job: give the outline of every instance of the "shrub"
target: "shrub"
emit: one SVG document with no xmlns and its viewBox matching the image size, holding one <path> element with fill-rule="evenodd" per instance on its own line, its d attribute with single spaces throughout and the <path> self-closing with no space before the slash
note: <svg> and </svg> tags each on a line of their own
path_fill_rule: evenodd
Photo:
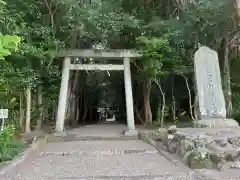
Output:
<svg viewBox="0 0 240 180">
<path fill-rule="evenodd" d="M 1 135 L 0 136 L 0 162 L 11 160 L 18 154 L 23 150 L 23 145 L 22 141 L 18 140 L 15 132 L 15 127 L 11 125 L 5 127 Z"/>
<path fill-rule="evenodd" d="M 240 122 L 240 111 L 233 111 L 232 116 L 232 118 L 238 122 L 239 124 Z"/>
</svg>

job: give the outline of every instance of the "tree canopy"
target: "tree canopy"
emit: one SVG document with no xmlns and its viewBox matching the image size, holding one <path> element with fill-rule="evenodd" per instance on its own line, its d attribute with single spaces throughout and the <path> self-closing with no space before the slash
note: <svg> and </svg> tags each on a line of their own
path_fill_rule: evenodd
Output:
<svg viewBox="0 0 240 180">
<path fill-rule="evenodd" d="M 157 0 L 140 0 L 136 1 L 122 0 L 41 0 L 37 1 L 29 0 L 20 1 L 12 0 L 0 0 L 0 83 L 1 107 L 10 109 L 10 121 L 26 132 L 55 121 L 61 76 L 61 61 L 54 55 L 66 48 L 81 49 L 93 48 L 136 49 L 140 51 L 143 56 L 141 61 L 132 62 L 132 66 L 134 93 L 135 113 L 138 121 L 146 124 L 161 121 L 166 119 L 175 120 L 184 113 L 192 114 L 194 103 L 193 55 L 197 48 L 204 45 L 218 51 L 223 79 L 223 86 L 229 116 L 239 114 L 239 102 L 238 85 L 239 79 L 237 75 L 239 63 L 239 16 L 236 2 L 232 0 Z M 98 77 L 85 72 L 72 72 L 71 77 L 67 119 L 68 124 L 83 122 L 87 119 L 92 118 L 93 109 L 98 106 L 104 95 L 102 81 L 106 80 L 111 82 L 108 88 L 117 89 L 114 104 L 120 107 L 124 120 L 124 96 L 122 79 L 115 75 L 108 76 L 102 72 Z M 75 59 L 76 62 L 87 63 L 97 61 L 89 59 Z M 235 97 L 232 108 L 231 93 Z"/>
</svg>

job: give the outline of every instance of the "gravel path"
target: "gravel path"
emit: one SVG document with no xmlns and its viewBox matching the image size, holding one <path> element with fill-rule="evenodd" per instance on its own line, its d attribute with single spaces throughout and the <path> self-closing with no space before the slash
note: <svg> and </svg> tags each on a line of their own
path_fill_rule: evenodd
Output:
<svg viewBox="0 0 240 180">
<path fill-rule="evenodd" d="M 65 142 L 50 142 L 45 148 L 43 152 L 40 152 L 28 158 L 21 164 L 12 169 L 3 176 L 0 175 L 0 180 L 94 180 L 92 179 L 103 180 L 109 179 L 114 180 L 118 180 L 122 179 L 127 180 L 202 180 L 202 178 L 193 177 L 189 175 L 190 173 L 175 164 L 156 151 L 156 149 L 140 140 L 122 140 L 121 133 L 126 127 L 122 125 L 93 125 L 71 130 L 67 133 L 74 135 L 75 139 L 69 136 L 69 141 Z M 91 137 L 120 138 L 117 140 L 91 140 L 77 141 L 77 138 L 82 137 Z"/>
<path fill-rule="evenodd" d="M 65 142 L 49 143 L 43 152 L 38 153 L 33 157 L 29 158 L 22 164 L 16 167 L 7 173 L 2 177 L 0 179 L 7 180 L 72 180 L 95 179 L 111 179 L 115 180 L 122 179 L 136 180 L 140 179 L 179 180 L 184 180 L 199 179 L 195 177 L 191 177 L 179 167 L 162 156 L 151 146 L 139 140 L 130 140 L 126 141 L 77 141 Z"/>
</svg>

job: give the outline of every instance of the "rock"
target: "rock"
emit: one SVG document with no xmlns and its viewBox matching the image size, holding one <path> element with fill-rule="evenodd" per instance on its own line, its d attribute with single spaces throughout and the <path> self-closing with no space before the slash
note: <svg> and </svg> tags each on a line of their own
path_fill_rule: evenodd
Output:
<svg viewBox="0 0 240 180">
<path fill-rule="evenodd" d="M 168 134 L 168 140 L 173 140 L 174 138 L 175 137 L 171 134 Z"/>
<path fill-rule="evenodd" d="M 222 170 L 228 168 L 227 162 L 232 161 L 236 161 L 238 157 L 238 153 L 237 149 L 232 146 L 226 139 L 217 139 L 207 146 L 207 148 L 211 151 L 210 158 L 213 164 L 213 166 L 220 170 Z"/>
<path fill-rule="evenodd" d="M 194 141 L 196 149 L 197 148 L 204 148 L 209 142 L 207 137 L 208 137 L 206 134 L 202 133 L 203 134 L 198 134 Z"/>
<path fill-rule="evenodd" d="M 199 134 L 197 137 L 198 140 L 204 139 L 206 137 L 205 134 Z"/>
<path fill-rule="evenodd" d="M 211 143 L 212 144 L 207 145 L 207 147 L 209 150 L 218 154 L 223 154 L 226 156 L 224 157 L 231 156 L 236 157 L 238 154 L 238 150 L 231 145 L 231 144 L 226 141 L 218 142 L 215 141 Z"/>
<path fill-rule="evenodd" d="M 201 139 L 203 140 L 195 140 L 195 142 L 194 143 L 196 148 L 204 148 L 206 146 L 207 142 L 205 139 Z"/>
<path fill-rule="evenodd" d="M 178 143 L 174 142 L 170 142 L 168 145 L 167 149 L 169 153 L 174 154 L 178 153 L 177 152 L 178 147 Z"/>
<path fill-rule="evenodd" d="M 167 148 L 168 152 L 170 152 L 172 154 L 176 154 L 177 152 L 178 146 L 179 148 L 179 143 L 180 139 L 178 139 L 178 136 L 174 136 L 174 138 L 173 139 L 169 139 L 168 141 Z"/>
<path fill-rule="evenodd" d="M 195 147 L 195 145 L 193 141 L 189 140 L 180 140 L 180 141 L 179 145 L 177 149 L 177 154 L 181 156 L 182 157 L 183 157 L 185 153 L 194 149 Z"/>
<path fill-rule="evenodd" d="M 168 129 L 160 128 L 154 133 L 154 139 L 162 141 L 157 142 L 171 154 L 176 154 L 183 159 L 185 163 L 194 169 L 205 168 L 216 168 L 222 170 L 228 168 L 236 168 L 240 167 L 237 163 L 240 159 L 240 128 L 235 128 L 230 130 L 225 128 L 218 129 L 190 128 L 184 128 L 176 129 L 176 126 L 173 126 Z"/>
<path fill-rule="evenodd" d="M 153 139 L 155 140 L 159 140 L 162 141 L 166 146 L 168 142 L 168 130 L 164 128 L 159 128 L 153 135 Z"/>
<path fill-rule="evenodd" d="M 205 168 L 210 169 L 212 168 L 212 163 L 210 159 L 209 152 L 206 148 L 196 148 L 194 149 L 193 149 L 191 153 L 190 152 L 188 156 L 187 157 L 188 166 L 189 164 L 190 168 L 195 169 L 201 169 Z"/>
<path fill-rule="evenodd" d="M 143 141 L 148 141 L 148 137 L 152 138 L 154 133 L 142 132 L 140 132 L 139 135 L 140 139 L 145 140 Z"/>
<path fill-rule="evenodd" d="M 176 125 L 171 125 L 173 126 L 169 126 L 168 129 L 168 133 L 171 134 L 175 133 L 177 130 L 177 129 Z"/>
<path fill-rule="evenodd" d="M 234 137 L 236 138 L 231 138 L 227 141 L 230 141 L 228 142 L 238 147 L 240 147 L 240 137 Z"/>
<path fill-rule="evenodd" d="M 219 163 L 216 167 L 218 170 L 223 171 L 229 169 L 229 167 L 230 167 L 228 162 L 224 162 L 226 163 Z"/>
<path fill-rule="evenodd" d="M 187 150 L 183 156 L 182 155 L 183 161 L 186 165 L 190 166 L 188 161 L 189 155 L 193 152 L 193 148 L 192 150 L 188 151 Z"/>
<path fill-rule="evenodd" d="M 213 167 L 217 168 L 217 169 L 221 170 L 225 169 L 224 166 L 225 162 L 226 164 L 225 155 L 223 154 L 212 153 L 210 156 L 211 161 L 213 165 Z"/>
<path fill-rule="evenodd" d="M 166 133 L 167 131 L 168 130 L 164 128 L 160 128 L 156 131 L 161 132 L 162 132 Z"/>
<path fill-rule="evenodd" d="M 225 144 L 226 146 L 227 140 L 226 138 L 215 138 L 214 141 L 215 143 L 224 145 Z"/>
<path fill-rule="evenodd" d="M 237 162 L 233 162 L 229 164 L 230 169 L 231 168 L 240 169 L 240 161 L 235 161 Z"/>
</svg>

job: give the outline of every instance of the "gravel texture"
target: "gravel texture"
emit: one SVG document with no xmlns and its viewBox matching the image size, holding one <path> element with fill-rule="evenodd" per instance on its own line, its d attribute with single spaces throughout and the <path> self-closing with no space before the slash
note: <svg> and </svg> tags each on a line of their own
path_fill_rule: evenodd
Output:
<svg viewBox="0 0 240 180">
<path fill-rule="evenodd" d="M 10 171 L 3 177 L 0 179 L 11 180 L 35 180 L 39 179 L 44 180 L 52 179 L 56 180 L 91 179 L 167 179 L 189 179 L 188 175 L 179 168 L 169 161 L 163 156 L 159 155 L 153 148 L 153 147 L 138 140 L 136 141 L 125 141 L 120 142 L 104 141 L 83 141 L 59 143 L 51 143 L 46 147 L 45 151 L 38 154 L 34 157 L 27 160 L 21 165 L 16 167 Z M 85 152 L 85 154 L 75 154 L 70 152 L 78 152 Z M 124 153 L 115 153 L 109 154 L 105 152 L 126 152 Z M 63 155 L 59 152 L 69 153 L 67 155 Z M 48 154 L 48 155 L 43 156 L 43 153 Z M 129 151 L 134 150 L 136 151 Z"/>
<path fill-rule="evenodd" d="M 140 140 L 130 140 L 124 141 L 119 140 L 117 141 L 79 141 L 61 142 L 49 143 L 45 148 L 43 152 L 39 152 L 33 156 L 28 158 L 21 164 L 12 169 L 2 176 L 0 176 L 0 180 L 85 180 L 92 179 L 103 180 L 107 179 L 118 180 L 122 179 L 129 180 L 159 180 L 203 180 L 200 178 L 191 176 L 185 171 L 162 155 L 157 152 L 156 149 Z M 78 137 L 93 135 L 92 132 L 95 132 L 93 136 L 98 136 L 100 134 L 106 137 L 112 136 L 117 137 L 117 132 L 123 131 L 118 126 L 115 132 L 113 127 L 107 126 L 103 126 L 97 129 L 94 127 L 80 128 L 78 131 L 74 130 Z"/>
</svg>

